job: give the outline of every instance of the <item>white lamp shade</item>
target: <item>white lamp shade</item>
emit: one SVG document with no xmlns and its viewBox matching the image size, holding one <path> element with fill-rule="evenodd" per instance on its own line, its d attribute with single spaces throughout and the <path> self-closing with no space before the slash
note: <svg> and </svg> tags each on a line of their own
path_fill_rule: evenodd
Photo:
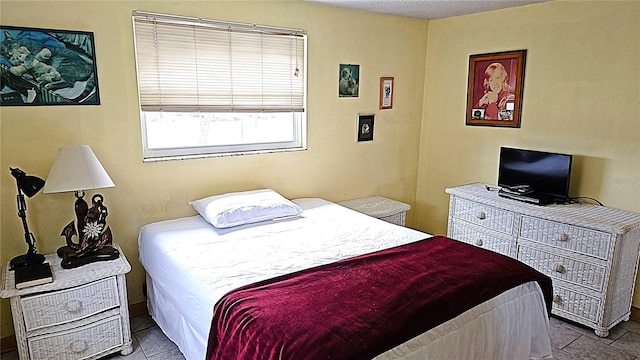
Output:
<svg viewBox="0 0 640 360">
<path fill-rule="evenodd" d="M 101 188 L 114 187 L 115 185 L 91 149 L 88 145 L 61 147 L 57 154 L 43 189 L 43 193 L 53 193 L 77 191 L 81 191 Z"/>
</svg>

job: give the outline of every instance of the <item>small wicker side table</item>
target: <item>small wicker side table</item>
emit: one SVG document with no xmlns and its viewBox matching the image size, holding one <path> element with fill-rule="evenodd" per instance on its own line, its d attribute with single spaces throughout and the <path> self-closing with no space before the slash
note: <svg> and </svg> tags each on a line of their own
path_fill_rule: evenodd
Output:
<svg viewBox="0 0 640 360">
<path fill-rule="evenodd" d="M 338 202 L 339 206 L 340 205 L 365 214 L 400 226 L 405 226 L 406 212 L 411 209 L 410 205 L 394 200 L 379 196 L 373 196 Z"/>
<path fill-rule="evenodd" d="M 133 351 L 131 337 L 125 275 L 132 269 L 122 251 L 116 246 L 120 252 L 120 257 L 114 260 L 92 263 L 72 269 L 62 269 L 57 254 L 46 255 L 46 260 L 51 266 L 53 282 L 16 290 L 15 285 L 14 272 L 9 270 L 9 262 L 3 267 L 0 297 L 10 298 L 16 339 L 20 359 L 97 359 L 116 352 L 127 355 Z"/>
</svg>

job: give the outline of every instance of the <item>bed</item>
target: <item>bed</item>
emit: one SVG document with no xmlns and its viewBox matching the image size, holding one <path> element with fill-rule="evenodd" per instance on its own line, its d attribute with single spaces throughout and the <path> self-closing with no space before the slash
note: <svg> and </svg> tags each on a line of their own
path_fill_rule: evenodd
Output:
<svg viewBox="0 0 640 360">
<path fill-rule="evenodd" d="M 226 313 L 229 309 L 220 307 L 240 290 L 265 283 L 272 285 L 295 274 L 307 272 L 369 254 L 391 251 L 431 240 L 431 235 L 381 221 L 319 198 L 301 198 L 292 201 L 301 211 L 298 215 L 254 223 L 236 224 L 230 227 L 214 227 L 204 214 L 149 224 L 141 229 L 139 237 L 139 258 L 146 272 L 148 311 L 165 334 L 176 343 L 186 359 L 205 359 L 208 347 L 211 353 L 210 337 L 216 338 L 223 335 L 212 333 L 215 327 L 214 305 Z M 551 347 L 548 332 L 549 291 L 537 281 L 527 281 L 459 313 L 455 316 L 368 358 L 383 359 L 482 359 L 526 359 L 551 358 Z"/>
</svg>

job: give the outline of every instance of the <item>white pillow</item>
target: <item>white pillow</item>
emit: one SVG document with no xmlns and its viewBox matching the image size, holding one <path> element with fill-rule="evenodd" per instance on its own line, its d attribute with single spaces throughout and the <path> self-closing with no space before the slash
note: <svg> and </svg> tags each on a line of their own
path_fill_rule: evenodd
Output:
<svg viewBox="0 0 640 360">
<path fill-rule="evenodd" d="M 204 219 L 217 228 L 227 228 L 240 225 L 265 221 L 285 217 L 297 216 L 301 214 L 302 210 L 299 206 L 285 198 L 273 190 L 269 189 L 263 189 L 250 191 L 230 193 L 213 196 L 190 202 L 193 207 Z"/>
</svg>

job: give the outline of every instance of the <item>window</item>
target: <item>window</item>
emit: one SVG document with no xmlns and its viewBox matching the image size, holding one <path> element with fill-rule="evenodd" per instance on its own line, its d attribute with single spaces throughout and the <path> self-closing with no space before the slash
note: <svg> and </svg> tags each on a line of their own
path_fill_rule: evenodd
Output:
<svg viewBox="0 0 640 360">
<path fill-rule="evenodd" d="M 304 149 L 306 145 L 306 36 L 303 31 L 140 12 L 134 10 L 133 17 L 144 159 L 148 161 L 169 158 L 183 158 L 227 154 Z"/>
</svg>

